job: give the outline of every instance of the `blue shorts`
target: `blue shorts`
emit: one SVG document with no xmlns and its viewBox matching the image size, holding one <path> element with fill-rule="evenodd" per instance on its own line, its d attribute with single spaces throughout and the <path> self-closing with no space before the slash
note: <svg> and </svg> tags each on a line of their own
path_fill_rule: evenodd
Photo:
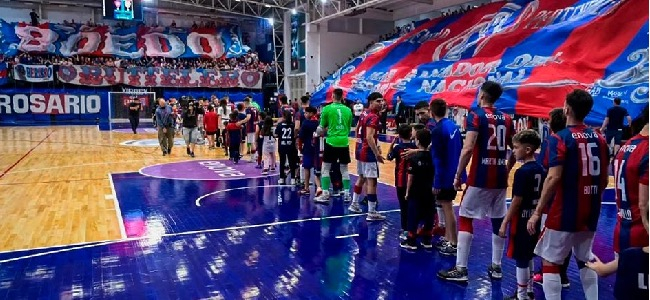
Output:
<svg viewBox="0 0 650 300">
<path fill-rule="evenodd" d="M 314 166 L 315 161 L 313 155 L 314 154 L 307 154 L 303 153 L 302 162 L 302 167 L 305 169 L 312 169 Z"/>
</svg>

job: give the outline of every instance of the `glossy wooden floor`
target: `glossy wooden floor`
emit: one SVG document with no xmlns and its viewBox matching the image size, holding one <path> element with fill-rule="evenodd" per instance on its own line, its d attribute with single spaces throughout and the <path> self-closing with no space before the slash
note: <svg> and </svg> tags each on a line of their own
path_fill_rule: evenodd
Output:
<svg viewBox="0 0 650 300">
<path fill-rule="evenodd" d="M 163 157 L 157 148 L 121 146 L 120 142 L 133 139 L 156 138 L 155 134 L 133 134 L 99 131 L 96 126 L 63 126 L 59 127 L 0 127 L 0 198 L 0 251 L 5 251 L 117 239 L 121 238 L 115 203 L 108 173 L 134 172 L 145 166 L 166 162 L 189 160 L 183 148 L 178 146 L 171 156 Z M 394 163 L 388 162 L 380 167 L 380 181 L 393 184 Z M 222 150 L 209 150 L 203 146 L 197 146 L 196 158 L 225 158 Z M 389 143 L 380 143 L 384 153 L 388 152 Z M 354 162 L 349 170 L 357 170 Z"/>
</svg>

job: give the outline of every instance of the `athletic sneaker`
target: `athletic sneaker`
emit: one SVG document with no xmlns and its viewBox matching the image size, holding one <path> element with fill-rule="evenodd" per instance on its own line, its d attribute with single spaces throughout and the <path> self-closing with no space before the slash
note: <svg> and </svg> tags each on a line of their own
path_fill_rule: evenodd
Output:
<svg viewBox="0 0 650 300">
<path fill-rule="evenodd" d="M 343 199 L 345 203 L 348 203 L 352 201 L 352 198 L 350 194 L 345 192 L 344 191 L 344 195 Z"/>
<path fill-rule="evenodd" d="M 194 152 L 190 152 L 190 155 L 193 159 L 195 156 Z"/>
<path fill-rule="evenodd" d="M 285 179 L 281 178 L 278 180 L 278 185 L 284 185 L 285 183 Z"/>
<path fill-rule="evenodd" d="M 269 170 L 267 169 L 262 169 L 264 170 L 260 173 L 263 175 L 268 175 L 269 174 Z"/>
<path fill-rule="evenodd" d="M 262 165 L 258 165 L 254 168 L 258 169 L 262 169 L 264 167 Z M 265 171 L 268 173 L 268 170 Z"/>
<path fill-rule="evenodd" d="M 455 266 L 448 270 L 442 270 L 437 273 L 438 277 L 444 280 L 463 283 L 467 283 L 468 281 L 468 273 L 466 268 L 459 268 Z"/>
<path fill-rule="evenodd" d="M 448 242 L 444 247 L 438 249 L 441 255 L 450 256 L 456 256 L 457 254 L 457 246 L 453 245 L 452 244 Z"/>
<path fill-rule="evenodd" d="M 328 193 L 324 191 L 322 194 L 315 197 L 314 198 L 314 202 L 320 203 L 327 204 L 329 203 L 330 197 L 329 193 Z"/>
<path fill-rule="evenodd" d="M 400 243 L 400 247 L 410 252 L 417 250 L 417 245 L 414 239 L 407 239 L 401 242 Z"/>
<path fill-rule="evenodd" d="M 342 192 L 341 190 L 333 190 L 332 194 L 330 194 L 334 197 L 338 197 L 341 196 Z"/>
<path fill-rule="evenodd" d="M 190 155 L 191 153 L 190 148 L 188 147 L 186 147 L 186 151 L 187 155 Z"/>
<path fill-rule="evenodd" d="M 449 242 L 443 237 L 441 237 L 436 243 L 435 247 L 439 250 L 445 247 Z"/>
<path fill-rule="evenodd" d="M 295 186 L 296 184 L 296 179 L 294 178 L 292 178 L 290 182 L 292 182 L 290 184 Z"/>
<path fill-rule="evenodd" d="M 433 249 L 433 246 L 431 242 L 431 237 L 427 237 L 429 236 L 425 237 L 422 237 L 421 242 L 421 244 L 425 250 L 429 250 Z"/>
<path fill-rule="evenodd" d="M 349 212 L 354 213 L 362 213 L 362 211 L 358 203 L 353 203 L 349 206 L 348 210 Z"/>
<path fill-rule="evenodd" d="M 299 192 L 299 194 L 304 196 L 305 195 L 310 195 L 310 190 L 306 189 L 301 189 Z"/>
<path fill-rule="evenodd" d="M 502 279 L 502 275 L 503 277 L 501 266 L 496 266 L 498 265 L 491 264 L 488 268 L 488 274 L 491 279 L 498 280 Z"/>
<path fill-rule="evenodd" d="M 408 237 L 408 231 L 404 230 L 400 235 L 399 237 L 401 242 L 402 241 L 403 241 L 407 239 Z"/>
<path fill-rule="evenodd" d="M 366 221 L 383 221 L 387 218 L 386 217 L 376 212 L 370 212 L 367 214 Z"/>
</svg>

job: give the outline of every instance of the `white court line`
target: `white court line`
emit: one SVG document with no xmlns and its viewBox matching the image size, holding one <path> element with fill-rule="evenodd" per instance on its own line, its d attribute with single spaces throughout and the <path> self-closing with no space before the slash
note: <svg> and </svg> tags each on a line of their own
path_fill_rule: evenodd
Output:
<svg viewBox="0 0 650 300">
<path fill-rule="evenodd" d="M 99 242 L 92 242 L 95 244 L 88 244 L 67 248 L 49 251 L 23 256 L 2 260 L 0 260 L 0 264 L 26 259 L 65 252 L 82 249 L 95 247 L 124 242 L 144 240 L 151 238 L 160 239 L 164 237 L 169 237 L 180 236 L 203 233 L 209 233 L 233 230 L 238 230 L 274 226 L 312 221 L 318 221 L 366 215 L 366 213 L 359 213 L 357 214 L 339 215 L 335 216 L 321 217 L 283 221 L 260 224 L 255 224 L 239 226 L 234 226 L 223 228 L 207 229 L 157 235 L 154 237 L 147 236 L 127 238 L 116 240 L 111 240 Z M 399 211 L 399 209 L 393 209 L 395 210 L 379 211 L 377 213 L 391 213 Z"/>
<path fill-rule="evenodd" d="M 359 234 L 357 233 L 355 234 L 345 235 L 341 236 L 337 236 L 334 238 L 341 239 L 342 239 L 346 238 L 359 236 Z"/>
<path fill-rule="evenodd" d="M 262 175 L 256 177 L 236 178 L 231 179 L 229 178 L 186 178 L 166 177 L 147 174 L 143 173 L 143 170 L 146 168 L 162 165 L 178 163 L 192 162 L 209 161 L 216 161 L 222 163 L 221 160 L 213 159 L 199 159 L 197 160 L 186 160 L 169 162 L 161 163 L 143 167 L 137 172 L 141 175 L 148 177 L 160 179 L 166 179 L 186 181 L 229 181 L 234 180 L 253 179 L 271 177 L 279 175 L 279 172 L 274 174 Z"/>
<path fill-rule="evenodd" d="M 109 173 L 108 176 L 109 181 L 112 192 L 114 204 L 114 208 L 116 212 L 117 220 L 119 224 L 120 234 L 121 238 L 123 239 L 127 238 L 127 236 L 125 230 L 124 220 L 123 220 L 119 203 L 117 199 L 116 192 L 112 178 L 112 174 Z"/>
<path fill-rule="evenodd" d="M 255 188 L 286 187 L 294 187 L 294 185 L 265 185 L 263 186 L 247 186 L 236 188 L 220 190 L 206 194 L 201 196 L 195 200 L 195 204 L 198 208 L 199 207 L 201 206 L 200 201 L 210 196 L 212 196 L 220 193 L 232 191 L 237 190 L 242 190 L 246 189 Z"/>
<path fill-rule="evenodd" d="M 6 174 L 15 173 L 19 173 L 36 171 L 40 171 L 56 169 L 63 168 L 80 167 L 87 166 L 100 165 L 113 164 L 116 162 L 105 162 L 101 163 L 94 163 L 82 164 L 63 166 L 49 167 L 43 168 L 29 169 L 27 170 L 11 171 Z M 143 160 L 141 159 L 139 160 L 134 160 L 120 161 L 120 163 L 135 162 L 142 162 Z"/>
</svg>

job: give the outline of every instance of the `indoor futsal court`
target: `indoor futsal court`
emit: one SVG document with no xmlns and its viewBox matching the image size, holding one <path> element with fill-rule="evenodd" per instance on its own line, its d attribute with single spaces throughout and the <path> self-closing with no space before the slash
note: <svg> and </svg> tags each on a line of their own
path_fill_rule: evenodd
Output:
<svg viewBox="0 0 650 300">
<path fill-rule="evenodd" d="M 263 178 L 251 163 L 243 162 L 235 166 L 223 156 L 223 151 L 198 148 L 197 157 L 190 161 L 181 145 L 171 156 L 162 157 L 156 147 L 130 147 L 122 144 L 133 139 L 133 134 L 98 131 L 96 126 L 67 126 L 63 127 L 4 127 L 0 129 L 0 167 L 6 171 L 0 179 L 1 206 L 0 299 L 65 299 L 88 298 L 144 299 L 500 299 L 516 290 L 513 261 L 504 257 L 504 278 L 500 281 L 490 281 L 485 270 L 490 261 L 490 222 L 485 220 L 475 223 L 475 237 L 470 260 L 470 281 L 467 286 L 444 282 L 436 278 L 435 271 L 454 265 L 455 258 L 440 255 L 437 251 L 408 253 L 399 248 L 399 211 L 392 180 L 392 162 L 382 165 L 379 188 L 379 210 L 388 217 L 385 222 L 367 223 L 364 214 L 349 214 L 341 198 L 334 198 L 330 206 L 315 204 L 310 197 L 300 197 L 294 187 L 277 185 L 277 173 Z M 612 193 L 607 193 L 593 250 L 604 261 L 613 259 L 611 248 L 615 211 Z M 576 266 L 572 262 L 569 272 L 571 287 L 563 292 L 564 299 L 581 299 L 582 291 Z M 613 276 L 599 281 L 600 299 L 612 299 Z M 380 145 L 385 151 L 391 139 L 381 135 Z M 143 130 L 138 139 L 156 138 Z M 215 172 L 234 176 L 214 176 Z M 541 286 L 536 286 L 536 294 L 541 294 Z"/>
</svg>

